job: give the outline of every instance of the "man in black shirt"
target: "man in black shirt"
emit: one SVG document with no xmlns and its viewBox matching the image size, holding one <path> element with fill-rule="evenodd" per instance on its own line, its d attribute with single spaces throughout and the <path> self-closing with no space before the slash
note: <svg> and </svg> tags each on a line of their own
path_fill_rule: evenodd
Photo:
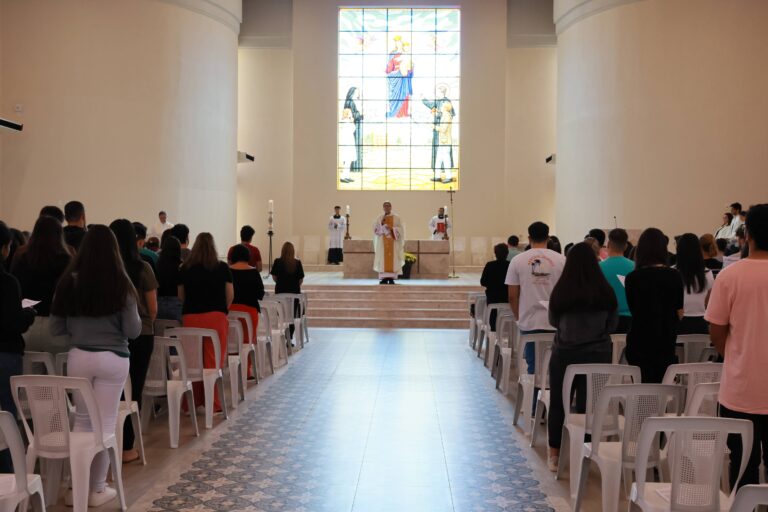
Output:
<svg viewBox="0 0 768 512">
<path fill-rule="evenodd" d="M 64 233 L 64 237 L 67 244 L 78 250 L 81 242 L 85 235 L 86 231 L 86 222 L 84 205 L 78 201 L 70 201 L 65 206 L 64 213 L 67 224 L 63 229 Z"/>
</svg>

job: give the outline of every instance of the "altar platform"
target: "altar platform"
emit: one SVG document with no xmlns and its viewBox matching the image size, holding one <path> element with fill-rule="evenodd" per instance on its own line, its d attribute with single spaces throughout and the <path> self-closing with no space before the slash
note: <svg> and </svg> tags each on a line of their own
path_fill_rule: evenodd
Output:
<svg viewBox="0 0 768 512">
<path fill-rule="evenodd" d="M 332 272 L 307 272 L 301 290 L 308 294 L 308 323 L 309 327 L 406 328 L 467 329 L 469 321 L 467 299 L 469 293 L 484 291 L 479 285 L 480 272 L 463 273 L 457 278 L 435 279 L 399 279 L 396 285 L 379 285 L 376 278 L 345 278 L 343 270 Z M 275 283 L 265 278 L 265 288 L 271 292 Z"/>
<path fill-rule="evenodd" d="M 406 240 L 404 244 L 405 252 L 416 256 L 416 260 L 411 269 L 411 277 L 421 279 L 447 279 L 449 275 L 450 261 L 450 241 L 418 240 Z M 344 261 L 343 274 L 345 278 L 374 278 L 378 275 L 373 271 L 374 253 L 372 240 L 344 240 Z"/>
</svg>

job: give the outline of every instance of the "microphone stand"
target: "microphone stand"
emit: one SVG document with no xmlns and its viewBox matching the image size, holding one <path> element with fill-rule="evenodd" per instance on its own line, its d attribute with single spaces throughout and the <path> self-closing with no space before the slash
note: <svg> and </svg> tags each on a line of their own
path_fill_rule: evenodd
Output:
<svg viewBox="0 0 768 512">
<path fill-rule="evenodd" d="M 455 249 L 454 245 L 455 233 L 452 228 L 450 236 L 450 252 L 451 260 L 452 272 L 448 277 L 453 279 L 461 277 L 456 274 L 455 257 Z M 456 192 L 451 186 L 447 192 L 449 194 L 450 202 L 450 210 L 455 217 L 454 196 Z M 446 214 L 446 234 L 448 231 L 448 217 Z M 451 225 L 453 228 L 453 223 Z"/>
</svg>

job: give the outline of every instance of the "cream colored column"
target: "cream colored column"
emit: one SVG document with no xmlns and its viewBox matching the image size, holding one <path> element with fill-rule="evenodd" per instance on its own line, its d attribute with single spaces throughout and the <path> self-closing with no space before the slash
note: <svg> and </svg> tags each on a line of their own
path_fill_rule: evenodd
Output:
<svg viewBox="0 0 768 512">
<path fill-rule="evenodd" d="M 30 230 L 41 206 L 49 204 L 60 205 L 75 198 L 85 203 L 88 223 L 108 223 L 119 216 L 152 224 L 161 209 L 169 211 L 169 221 L 187 223 L 193 232 L 212 231 L 222 253 L 234 239 L 236 203 L 237 39 L 241 14 L 241 0 L 134 0 L 128 1 L 36 0 L 27 2 L 3 1 L 0 34 L 2 38 L 2 112 L 12 112 L 17 104 L 23 111 L 13 115 L 26 124 L 22 134 L 2 133 L 3 146 L 0 191 L 0 217 L 16 227 Z"/>
<path fill-rule="evenodd" d="M 558 113 L 556 189 L 557 231 L 564 242 L 580 239 L 591 227 L 612 227 L 615 214 L 621 227 L 632 228 L 659 227 L 671 236 L 690 231 L 700 234 L 714 230 L 728 204 L 736 200 L 746 204 L 767 200 L 768 180 L 768 70 L 763 64 L 768 56 L 768 2 L 749 0 L 622 0 L 557 0 L 554 7 L 558 31 Z"/>
</svg>

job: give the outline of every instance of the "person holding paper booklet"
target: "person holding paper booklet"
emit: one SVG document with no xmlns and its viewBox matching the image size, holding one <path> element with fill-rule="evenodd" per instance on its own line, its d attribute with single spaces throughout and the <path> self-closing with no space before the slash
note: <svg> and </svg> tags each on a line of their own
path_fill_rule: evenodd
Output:
<svg viewBox="0 0 768 512">
<path fill-rule="evenodd" d="M 392 213 L 392 204 L 388 201 L 383 204 L 384 213 L 377 218 L 373 226 L 374 238 L 373 242 L 375 255 L 373 270 L 379 274 L 380 284 L 395 284 L 394 280 L 399 276 L 405 263 L 404 240 L 404 231 L 399 215 Z"/>
<path fill-rule="evenodd" d="M 550 404 L 548 414 L 549 470 L 557 471 L 564 416 L 562 389 L 566 369 L 571 364 L 611 363 L 612 347 L 610 333 L 614 331 L 618 323 L 618 303 L 612 287 L 601 272 L 591 244 L 584 242 L 577 244 L 570 250 L 560 278 L 552 291 L 548 306 L 549 323 L 556 328 L 556 333 L 549 366 L 550 376 Z M 576 381 L 577 411 L 583 413 L 586 408 L 586 390 L 583 382 Z"/>
<path fill-rule="evenodd" d="M 635 262 L 623 256 L 628 244 L 628 233 L 623 229 L 617 228 L 610 231 L 608 237 L 607 258 L 600 262 L 600 269 L 613 290 L 617 299 L 619 320 L 615 332 L 624 334 L 628 332 L 632 318 L 627 302 L 624 278 L 635 269 Z"/>
</svg>

